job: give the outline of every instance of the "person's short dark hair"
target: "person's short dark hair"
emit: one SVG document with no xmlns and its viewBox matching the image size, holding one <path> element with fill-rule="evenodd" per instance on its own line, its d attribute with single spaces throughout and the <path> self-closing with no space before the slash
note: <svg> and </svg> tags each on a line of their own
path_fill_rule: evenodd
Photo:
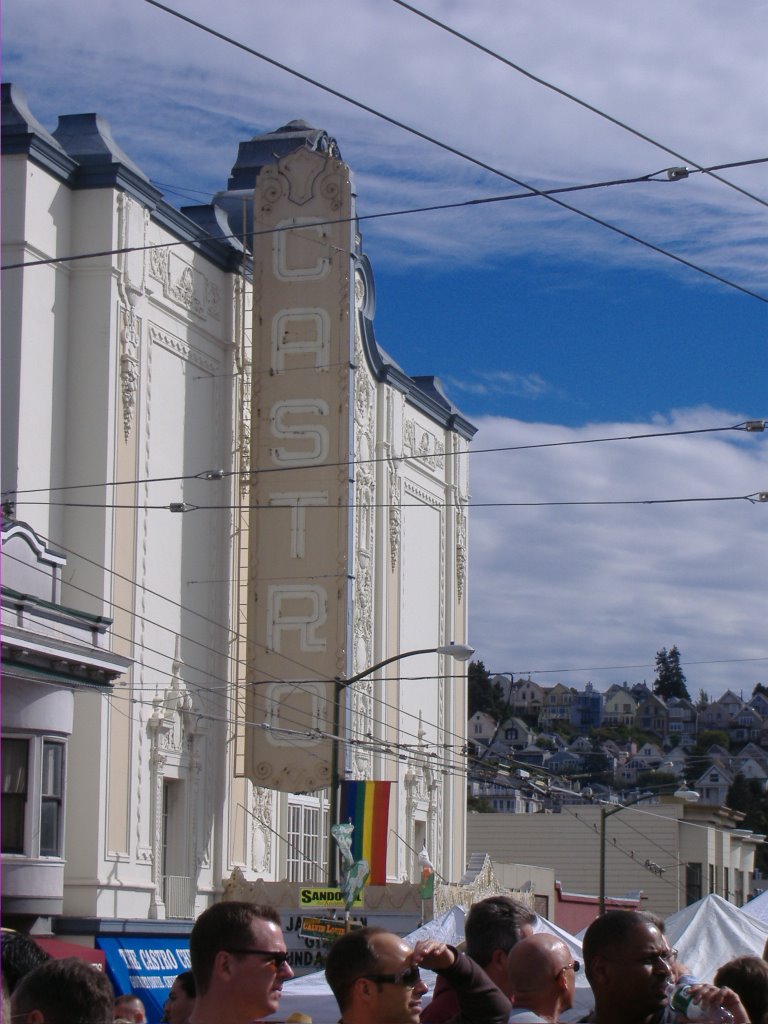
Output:
<svg viewBox="0 0 768 1024">
<path fill-rule="evenodd" d="M 719 968 L 714 978 L 714 984 L 720 987 L 729 987 L 736 992 L 745 1008 L 751 1024 L 764 1024 L 768 1018 L 768 964 L 757 956 L 741 956 L 730 961 Z"/>
<path fill-rule="evenodd" d="M 139 1011 L 146 1020 L 146 1009 L 141 999 L 133 993 L 125 993 L 117 996 L 114 1001 L 114 1010 L 117 1011 L 119 1007 L 125 1006 L 130 1007 L 129 1012 Z M 123 1017 L 125 1014 L 116 1013 L 116 1017 Z"/>
<path fill-rule="evenodd" d="M 16 931 L 4 930 L 1 937 L 2 947 L 2 974 L 6 982 L 9 994 L 12 994 L 20 979 L 32 969 L 51 959 L 50 955 L 28 936 Z"/>
<path fill-rule="evenodd" d="M 645 913 L 632 911 L 612 910 L 595 919 L 588 927 L 583 938 L 582 951 L 587 979 L 591 981 L 592 964 L 595 957 L 621 945 L 632 931 L 641 926 L 646 928 L 654 923 Z"/>
<path fill-rule="evenodd" d="M 196 999 L 196 988 L 194 976 L 191 970 L 180 973 L 175 979 L 173 983 L 178 983 L 188 998 L 192 999 Z"/>
<path fill-rule="evenodd" d="M 497 895 L 474 903 L 469 910 L 465 923 L 466 952 L 481 968 L 489 964 L 495 951 L 499 949 L 508 952 L 521 937 L 521 930 L 526 926 L 533 926 L 537 916 L 525 905 L 507 896 Z"/>
<path fill-rule="evenodd" d="M 114 992 L 105 973 L 77 957 L 51 959 L 30 971 L 19 982 L 12 996 L 12 1008 L 14 1016 L 18 1018 L 36 1010 L 42 1013 L 47 1024 L 72 1024 L 73 1020 L 81 1024 L 112 1024 L 113 1016 Z"/>
<path fill-rule="evenodd" d="M 338 938 L 331 947 L 326 960 L 325 971 L 326 980 L 334 995 L 342 1013 L 346 1010 L 350 994 L 355 981 L 364 975 L 377 973 L 378 956 L 370 941 L 375 935 L 385 933 L 386 929 L 378 927 L 365 927 L 353 930 Z"/>
<path fill-rule="evenodd" d="M 251 925 L 254 920 L 261 919 L 280 925 L 279 913 L 271 906 L 242 901 L 224 901 L 212 905 L 197 918 L 190 934 L 190 955 L 196 990 L 202 996 L 209 988 L 216 956 L 222 950 L 246 948 L 251 941 Z"/>
</svg>

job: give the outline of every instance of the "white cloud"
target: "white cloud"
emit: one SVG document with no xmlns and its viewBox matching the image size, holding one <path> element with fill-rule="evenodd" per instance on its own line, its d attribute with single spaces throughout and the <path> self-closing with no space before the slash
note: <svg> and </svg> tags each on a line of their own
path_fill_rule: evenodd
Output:
<svg viewBox="0 0 768 1024">
<path fill-rule="evenodd" d="M 32 108 L 51 127 L 57 113 L 97 109 L 111 119 L 117 140 L 142 167 L 182 186 L 222 188 L 239 140 L 300 116 L 331 131 L 360 182 L 361 212 L 514 191 L 499 179 L 146 4 L 63 5 L 55 0 L 26 0 L 5 10 L 6 73 L 32 94 Z M 642 174 L 679 162 L 395 5 L 376 0 L 296 0 L 280 5 L 245 6 L 237 0 L 178 0 L 176 8 L 284 63 L 520 179 L 542 187 Z M 764 156 L 768 75 L 763 49 L 768 10 L 759 0 L 742 0 L 737 18 L 729 6 L 709 0 L 695 6 L 652 0 L 633 6 L 604 0 L 463 4 L 448 0 L 423 0 L 427 11 L 514 61 L 700 163 L 720 162 Z M 573 253 L 585 258 L 627 262 L 650 258 L 639 249 L 538 198 L 455 214 L 402 218 L 365 227 L 378 246 L 377 262 L 488 263 L 515 252 Z M 754 286 L 762 285 L 762 269 L 751 252 L 766 210 L 718 183 L 699 176 L 680 183 L 582 194 L 567 200 L 684 255 L 698 257 L 716 272 L 737 274 Z M 761 167 L 726 172 L 742 186 L 766 193 Z"/>
<path fill-rule="evenodd" d="M 755 682 L 768 679 L 768 642 L 763 595 L 768 571 L 768 546 L 765 541 L 768 505 L 739 501 L 646 505 L 514 507 L 502 503 L 617 501 L 745 495 L 763 489 L 768 475 L 768 440 L 765 435 L 728 432 L 472 455 L 471 469 L 472 510 L 470 574 L 471 641 L 488 668 L 497 671 L 571 669 L 562 675 L 544 674 L 533 677 L 545 683 L 560 680 L 579 685 L 591 679 L 600 689 L 616 681 L 652 680 L 655 651 L 678 644 L 692 697 L 702 688 L 714 695 L 728 687 L 750 693 Z M 744 418 L 722 410 L 684 410 L 648 423 L 592 423 L 578 430 L 501 418 L 481 419 L 474 449 L 558 442 L 668 430 L 686 430 L 737 423 Z"/>
</svg>

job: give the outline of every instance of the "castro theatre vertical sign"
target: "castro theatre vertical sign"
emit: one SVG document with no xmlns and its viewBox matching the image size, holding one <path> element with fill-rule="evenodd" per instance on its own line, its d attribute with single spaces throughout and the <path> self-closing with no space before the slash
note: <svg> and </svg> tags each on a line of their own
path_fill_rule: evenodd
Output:
<svg viewBox="0 0 768 1024">
<path fill-rule="evenodd" d="M 250 520 L 248 642 L 246 726 L 246 773 L 256 785 L 292 792 L 318 789 L 330 785 L 334 679 L 347 673 L 347 658 L 351 477 L 351 254 L 353 247 L 352 192 L 347 165 L 328 155 L 302 148 L 261 170 L 254 199 L 254 297 Z"/>
</svg>

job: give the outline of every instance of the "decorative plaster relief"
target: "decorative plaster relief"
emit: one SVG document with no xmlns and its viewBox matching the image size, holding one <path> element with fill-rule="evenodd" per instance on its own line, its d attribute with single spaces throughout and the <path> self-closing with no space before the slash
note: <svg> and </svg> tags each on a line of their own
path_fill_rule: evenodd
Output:
<svg viewBox="0 0 768 1024">
<path fill-rule="evenodd" d="M 341 207 L 344 179 L 335 168 L 339 166 L 336 161 L 322 161 L 317 159 L 317 154 L 302 148 L 284 159 L 280 164 L 270 165 L 260 170 L 259 185 L 264 213 L 270 213 L 274 204 L 284 196 L 300 207 L 316 196 L 321 196 L 334 211 Z"/>
<path fill-rule="evenodd" d="M 120 356 L 120 387 L 122 403 L 122 413 L 124 440 L 128 442 L 135 412 L 139 380 L 139 352 L 141 329 L 141 321 L 132 306 L 121 309 Z"/>
<path fill-rule="evenodd" d="M 467 566 L 467 517 L 464 509 L 466 505 L 466 498 L 459 497 L 459 505 L 456 512 L 456 574 L 457 594 L 459 602 L 463 601 Z"/>
<path fill-rule="evenodd" d="M 191 346 L 188 341 L 171 334 L 158 326 L 150 323 L 149 328 L 149 335 L 151 344 L 158 345 L 175 354 L 185 360 L 212 374 L 217 371 L 219 363 L 199 350 Z"/>
<path fill-rule="evenodd" d="M 414 420 L 409 419 L 404 423 L 403 436 L 404 449 L 410 453 L 411 457 L 417 460 L 432 471 L 444 467 L 445 444 L 431 432 L 418 425 Z"/>
<path fill-rule="evenodd" d="M 258 786 L 252 787 L 251 842 L 251 866 L 254 871 L 267 873 L 271 870 L 272 856 L 272 793 L 270 789 Z"/>
<path fill-rule="evenodd" d="M 167 246 L 160 246 L 149 250 L 149 275 L 163 284 L 163 296 L 201 319 L 209 318 L 220 322 L 222 315 L 222 292 L 220 286 L 207 275 L 194 267 Z"/>
<path fill-rule="evenodd" d="M 401 497 L 400 480 L 395 469 L 389 468 L 389 533 L 391 570 L 395 573 L 399 559 L 402 531 Z"/>
</svg>

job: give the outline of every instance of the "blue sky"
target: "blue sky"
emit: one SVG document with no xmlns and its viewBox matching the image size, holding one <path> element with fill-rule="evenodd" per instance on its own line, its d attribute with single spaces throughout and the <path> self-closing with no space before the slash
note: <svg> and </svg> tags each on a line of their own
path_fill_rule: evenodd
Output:
<svg viewBox="0 0 768 1024">
<path fill-rule="evenodd" d="M 723 285 L 539 198 L 363 222 L 362 235 L 376 275 L 378 301 L 375 325 L 379 342 L 409 373 L 439 375 L 453 399 L 480 427 L 476 448 L 725 424 L 768 415 L 767 303 Z M 483 505 L 472 514 L 471 639 L 488 667 L 500 670 L 568 669 L 540 680 L 596 683 L 651 678 L 654 652 L 663 645 L 679 644 L 692 691 L 750 690 L 758 678 L 767 683 L 765 504 L 518 509 L 487 506 L 492 501 L 585 501 L 748 494 L 768 487 L 768 435 L 717 435 L 570 448 L 509 457 L 473 456 L 472 498 Z M 205 200 L 225 184 L 240 141 L 300 117 L 331 132 L 355 175 L 360 215 L 514 193 L 518 187 L 219 41 L 139 0 L 65 6 L 55 0 L 26 0 L 4 8 L 4 77 L 22 87 L 38 120 L 53 130 L 58 114 L 97 111 L 107 118 L 118 142 L 152 179 Z M 291 0 L 275 5 L 175 0 L 173 7 L 520 180 L 544 189 L 645 175 L 683 162 L 479 52 L 388 0 Z M 768 8 L 758 0 L 742 0 L 738 10 L 711 0 L 616 5 L 615 0 L 424 1 L 421 9 L 702 166 L 768 157 Z M 567 195 L 567 202 L 768 298 L 768 163 L 719 172 L 751 197 L 702 174 Z"/>
</svg>

